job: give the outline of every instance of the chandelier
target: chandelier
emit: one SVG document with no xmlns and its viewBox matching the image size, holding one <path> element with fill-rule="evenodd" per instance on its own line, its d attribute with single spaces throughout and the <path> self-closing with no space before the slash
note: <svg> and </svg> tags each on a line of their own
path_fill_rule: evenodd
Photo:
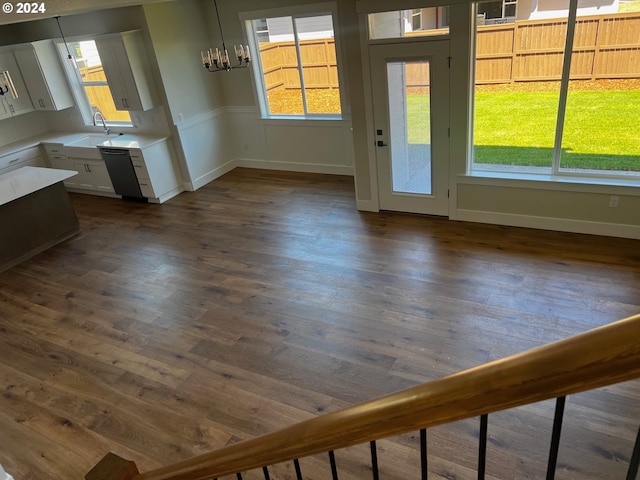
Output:
<svg viewBox="0 0 640 480">
<path fill-rule="evenodd" d="M 217 4 L 217 0 L 214 0 L 214 5 L 222 43 L 222 50 L 210 48 L 207 52 L 201 52 L 201 59 L 203 67 L 209 72 L 228 71 L 239 68 L 246 68 L 250 61 L 249 45 L 234 46 L 235 57 L 238 63 L 233 66 L 229 57 L 224 39 L 220 17 Z"/>
</svg>

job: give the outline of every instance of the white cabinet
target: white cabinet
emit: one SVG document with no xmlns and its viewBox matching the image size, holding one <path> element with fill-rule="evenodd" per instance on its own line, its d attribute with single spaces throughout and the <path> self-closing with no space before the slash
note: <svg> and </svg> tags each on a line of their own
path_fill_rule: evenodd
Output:
<svg viewBox="0 0 640 480">
<path fill-rule="evenodd" d="M 99 151 L 95 148 L 95 153 L 91 152 L 93 155 L 79 156 L 78 152 L 85 150 L 60 145 L 50 144 L 45 144 L 44 148 L 47 154 L 48 161 L 53 168 L 76 171 L 78 174 L 64 181 L 65 186 L 74 191 L 85 193 L 95 193 L 100 192 L 108 194 L 114 194 L 114 189 L 109 175 L 103 160 L 99 158 Z M 94 158 L 86 158 L 90 156 Z"/>
<path fill-rule="evenodd" d="M 29 147 L 6 155 L 0 156 L 0 175 L 8 172 L 12 170 L 26 166 L 31 166 L 42 167 L 46 165 L 41 155 L 39 147 L 35 146 L 36 147 Z"/>
<path fill-rule="evenodd" d="M 131 160 L 141 189 L 142 195 L 156 202 L 161 203 L 173 197 L 182 191 L 180 177 L 176 166 L 171 157 L 167 140 L 153 144 L 143 149 L 130 149 Z"/>
<path fill-rule="evenodd" d="M 103 160 L 98 160 L 70 157 L 68 160 L 71 166 L 71 170 L 75 170 L 79 173 L 75 178 L 75 183 L 74 187 L 81 189 L 109 193 L 114 193 L 114 189 L 109 175 Z"/>
<path fill-rule="evenodd" d="M 73 97 L 68 85 L 59 56 L 54 44 L 51 40 L 44 40 L 14 47 L 14 53 L 35 110 L 49 110 L 53 111 L 65 109 L 74 105 Z"/>
<path fill-rule="evenodd" d="M 95 40 L 98 51 L 111 92 L 117 110 L 138 111 L 145 111 L 153 107 L 157 102 L 157 96 L 146 53 L 144 47 L 143 40 L 140 30 L 99 36 Z"/>
<path fill-rule="evenodd" d="M 72 167 L 68 157 L 63 149 L 63 147 L 55 145 L 46 145 L 45 143 L 44 148 L 48 161 L 51 167 L 66 170 L 74 170 Z M 66 187 L 74 188 L 77 187 L 77 175 L 63 181 Z"/>
<path fill-rule="evenodd" d="M 5 50 L 0 53 L 0 72 L 8 71 L 19 97 L 15 100 L 9 91 L 0 96 L 0 119 L 9 118 L 13 116 L 33 111 L 33 107 L 24 82 L 21 74 L 14 57 L 11 51 Z M 2 85 L 3 92 L 5 86 Z"/>
</svg>

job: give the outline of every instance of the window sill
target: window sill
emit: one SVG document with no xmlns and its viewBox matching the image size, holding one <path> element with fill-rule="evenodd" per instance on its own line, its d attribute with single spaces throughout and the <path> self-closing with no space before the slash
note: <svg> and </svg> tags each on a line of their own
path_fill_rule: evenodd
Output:
<svg viewBox="0 0 640 480">
<path fill-rule="evenodd" d="M 321 126 L 335 126 L 346 121 L 343 117 L 328 116 L 324 117 L 320 116 L 314 117 L 292 116 L 273 116 L 271 117 L 263 117 L 259 120 L 264 124 L 279 125 L 284 125 L 288 124 L 295 125 L 299 125 L 303 124 Z"/>
<path fill-rule="evenodd" d="M 577 191 L 609 194 L 613 193 L 640 196 L 640 177 L 628 178 L 611 178 L 562 175 L 551 175 L 550 173 L 493 171 L 474 171 L 458 175 L 458 184 L 467 184 L 552 190 Z"/>
</svg>

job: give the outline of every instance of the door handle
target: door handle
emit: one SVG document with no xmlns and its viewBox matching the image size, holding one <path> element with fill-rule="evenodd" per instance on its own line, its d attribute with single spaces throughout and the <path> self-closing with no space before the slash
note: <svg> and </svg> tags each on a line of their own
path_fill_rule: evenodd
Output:
<svg viewBox="0 0 640 480">
<path fill-rule="evenodd" d="M 388 145 L 382 141 L 381 142 L 380 140 L 376 142 L 377 146 L 380 147 L 384 147 Z"/>
</svg>

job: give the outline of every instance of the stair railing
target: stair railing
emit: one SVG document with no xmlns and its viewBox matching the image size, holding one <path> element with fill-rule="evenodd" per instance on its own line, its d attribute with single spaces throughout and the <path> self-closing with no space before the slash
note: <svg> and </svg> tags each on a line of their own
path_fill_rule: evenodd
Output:
<svg viewBox="0 0 640 480">
<path fill-rule="evenodd" d="M 566 395 L 640 378 L 640 314 L 584 333 L 373 400 L 296 424 L 275 432 L 144 473 L 138 473 L 134 464 L 109 453 L 85 478 L 91 480 L 207 480 L 225 475 L 234 475 L 241 480 L 241 472 L 262 468 L 266 480 L 269 479 L 268 465 L 294 460 L 297 478 L 302 479 L 298 458 L 329 451 L 333 479 L 337 479 L 334 450 L 363 443 L 370 443 L 374 480 L 377 476 L 376 439 L 420 430 L 423 479 L 426 479 L 426 428 L 480 416 L 480 447 L 477 478 L 484 478 L 487 420 L 489 413 L 550 399 L 557 398 L 547 477 L 553 480 Z M 627 480 L 636 479 L 640 460 L 640 430 L 630 462 Z"/>
</svg>

